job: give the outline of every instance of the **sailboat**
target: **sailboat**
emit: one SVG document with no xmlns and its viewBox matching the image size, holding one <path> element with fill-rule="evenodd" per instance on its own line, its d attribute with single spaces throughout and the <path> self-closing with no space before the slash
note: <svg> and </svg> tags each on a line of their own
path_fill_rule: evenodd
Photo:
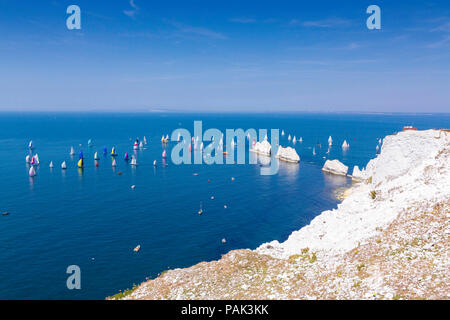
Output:
<svg viewBox="0 0 450 320">
<path fill-rule="evenodd" d="M 333 140 L 331 136 L 329 136 L 328 140 L 328 144 L 331 148 Z"/>
<path fill-rule="evenodd" d="M 146 146 L 147 143 L 147 140 L 145 136 L 143 138 L 143 142 Z"/>
<path fill-rule="evenodd" d="M 284 136 L 285 134 L 285 133 L 283 129 L 281 135 Z"/>
<path fill-rule="evenodd" d="M 65 170 L 67 168 L 66 163 L 64 160 L 61 165 L 61 169 Z"/>
<path fill-rule="evenodd" d="M 137 161 L 136 157 L 133 157 L 132 155 L 130 164 L 133 166 L 137 166 L 138 164 L 137 165 Z"/>
<path fill-rule="evenodd" d="M 179 143 L 180 141 L 180 133 L 178 133 L 177 140 Z"/>
<path fill-rule="evenodd" d="M 34 166 L 36 163 L 35 158 L 36 157 L 32 156 L 30 161 L 30 165 Z"/>
<path fill-rule="evenodd" d="M 136 140 L 133 146 L 133 149 L 136 150 L 139 148 L 137 140 Z"/>
<path fill-rule="evenodd" d="M 116 161 L 113 157 L 112 163 L 112 167 L 116 167 L 117 166 Z"/>
<path fill-rule="evenodd" d="M 40 164 L 39 157 L 37 153 L 34 157 L 35 159 L 35 164 L 38 165 Z"/>
<path fill-rule="evenodd" d="M 153 164 L 156 168 L 157 164 L 157 162 L 158 161 L 154 160 Z"/>
<path fill-rule="evenodd" d="M 78 168 L 83 168 L 84 166 L 84 159 L 82 158 L 80 158 L 77 164 L 78 166 Z"/>
<path fill-rule="evenodd" d="M 34 167 L 32 165 L 29 170 L 29 176 L 32 177 L 36 176 L 36 172 Z"/>
<path fill-rule="evenodd" d="M 202 202 L 200 202 L 200 208 L 198 212 L 199 216 L 200 215 L 203 213 L 202 206 Z"/>
<path fill-rule="evenodd" d="M 169 135 L 166 135 L 166 139 L 165 137 L 166 142 L 169 141 Z"/>
<path fill-rule="evenodd" d="M 294 135 L 292 142 L 295 144 L 297 140 L 295 136 Z"/>
<path fill-rule="evenodd" d="M 126 151 L 124 158 L 125 161 L 128 161 L 129 160 L 129 156 L 127 152 Z"/>
<path fill-rule="evenodd" d="M 32 150 L 34 148 L 32 140 L 31 139 L 28 146 L 30 150 L 31 149 Z"/>
<path fill-rule="evenodd" d="M 98 160 L 101 158 L 99 157 L 97 152 L 95 152 L 94 156 L 94 160 Z"/>
<path fill-rule="evenodd" d="M 73 156 L 75 153 L 73 146 L 72 146 L 70 151 L 70 155 Z"/>
<path fill-rule="evenodd" d="M 27 155 L 26 158 L 26 163 L 30 163 L 30 155 Z"/>
<path fill-rule="evenodd" d="M 303 141 L 302 137 L 300 137 L 299 142 L 302 143 Z"/>
<path fill-rule="evenodd" d="M 95 166 L 98 167 L 99 165 L 99 161 L 97 160 L 95 160 Z"/>
<path fill-rule="evenodd" d="M 54 166 L 52 160 L 49 165 L 49 168 L 53 168 Z"/>
<path fill-rule="evenodd" d="M 111 152 L 111 156 L 113 156 L 113 157 L 117 156 L 116 150 L 115 147 L 113 147 Z"/>
<path fill-rule="evenodd" d="M 349 147 L 349 145 L 345 139 L 342 145 L 342 149 L 348 149 Z"/>
<path fill-rule="evenodd" d="M 291 135 L 289 133 L 288 140 L 291 141 Z"/>
<path fill-rule="evenodd" d="M 91 139 L 89 139 L 88 142 L 88 146 L 91 147 L 92 147 L 93 143 Z"/>
<path fill-rule="evenodd" d="M 167 156 L 166 150 L 163 150 L 162 157 L 162 158 L 166 158 Z M 190 144 L 189 146 L 189 152 L 190 150 Z"/>
<path fill-rule="evenodd" d="M 316 155 L 315 148 L 314 146 L 313 149 L 313 155 Z"/>
</svg>

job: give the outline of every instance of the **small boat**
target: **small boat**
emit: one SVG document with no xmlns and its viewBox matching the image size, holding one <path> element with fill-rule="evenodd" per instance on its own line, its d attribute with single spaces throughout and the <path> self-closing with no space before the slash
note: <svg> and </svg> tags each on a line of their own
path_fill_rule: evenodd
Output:
<svg viewBox="0 0 450 320">
<path fill-rule="evenodd" d="M 30 165 L 34 166 L 36 163 L 35 157 L 33 156 L 32 156 L 30 161 Z"/>
<path fill-rule="evenodd" d="M 382 144 L 382 140 L 380 138 L 378 141 L 378 144 L 382 145 L 380 144 Z"/>
<path fill-rule="evenodd" d="M 166 142 L 169 141 L 169 135 L 166 135 L 166 139 L 165 137 Z"/>
<path fill-rule="evenodd" d="M 93 143 L 91 139 L 89 139 L 88 142 L 88 147 L 92 147 L 93 145 Z"/>
<path fill-rule="evenodd" d="M 180 136 L 181 138 L 180 133 L 178 133 L 177 140 L 179 143 L 180 141 Z"/>
<path fill-rule="evenodd" d="M 131 185 L 131 187 L 130 188 L 134 190 L 136 186 L 135 185 Z"/>
<path fill-rule="evenodd" d="M 115 159 L 113 159 L 112 162 L 112 167 L 116 167 L 117 165 Z"/>
<path fill-rule="evenodd" d="M 29 149 L 32 149 L 30 150 L 34 149 L 34 148 L 32 140 L 29 142 L 28 148 L 29 146 Z"/>
<path fill-rule="evenodd" d="M 67 168 L 66 163 L 64 160 L 61 165 L 61 169 L 65 170 Z"/>
<path fill-rule="evenodd" d="M 140 250 L 141 246 L 140 245 L 136 246 L 133 250 L 134 252 L 138 252 Z"/>
<path fill-rule="evenodd" d="M 49 165 L 49 168 L 53 168 L 54 166 L 52 160 Z"/>
<path fill-rule="evenodd" d="M 203 150 L 204 149 L 204 145 L 203 141 L 200 145 L 200 150 Z"/>
<path fill-rule="evenodd" d="M 144 145 L 142 141 L 141 141 L 139 145 L 140 150 L 141 149 L 144 149 Z"/>
<path fill-rule="evenodd" d="M 314 156 L 315 155 L 316 155 L 315 147 L 313 147 L 313 152 L 312 150 Z"/>
<path fill-rule="evenodd" d="M 226 243 L 226 239 L 224 238 L 220 241 L 224 244 Z"/>
<path fill-rule="evenodd" d="M 200 208 L 198 212 L 199 216 L 200 215 L 203 213 L 202 206 L 202 202 L 200 202 Z"/>
<path fill-rule="evenodd" d="M 143 138 L 143 142 L 146 146 L 147 143 L 147 140 L 145 136 Z"/>
<path fill-rule="evenodd" d="M 78 168 L 83 168 L 84 166 L 84 162 L 83 158 L 80 158 L 77 164 L 78 166 Z"/>
<path fill-rule="evenodd" d="M 284 136 L 285 134 L 284 130 L 282 130 L 281 135 Z"/>
<path fill-rule="evenodd" d="M 34 157 L 35 159 L 35 164 L 38 165 L 40 164 L 39 157 L 37 153 Z"/>
<path fill-rule="evenodd" d="M 303 141 L 302 137 L 300 137 L 299 142 L 302 143 Z"/>
<path fill-rule="evenodd" d="M 288 140 L 291 141 L 291 135 L 288 135 Z"/>
<path fill-rule="evenodd" d="M 129 160 L 129 156 L 127 152 L 126 151 L 124 158 L 125 161 L 128 161 Z"/>
<path fill-rule="evenodd" d="M 25 161 L 26 159 L 26 163 L 30 163 L 30 159 L 31 159 L 30 155 L 27 155 Z"/>
<path fill-rule="evenodd" d="M 99 157 L 97 152 L 95 152 L 94 156 L 94 160 L 98 160 L 101 158 Z"/>
<path fill-rule="evenodd" d="M 166 150 L 163 150 L 162 154 L 162 158 L 166 158 L 167 156 Z M 190 145 L 189 147 L 189 152 L 190 150 Z"/>
<path fill-rule="evenodd" d="M 349 145 L 345 139 L 342 145 L 342 149 L 348 149 L 349 147 Z"/>
<path fill-rule="evenodd" d="M 113 156 L 113 157 L 117 156 L 116 150 L 115 147 L 113 147 L 111 152 L 111 156 Z"/>
<path fill-rule="evenodd" d="M 137 166 L 138 165 L 136 157 L 131 156 L 131 160 L 130 164 L 133 166 Z"/>
<path fill-rule="evenodd" d="M 164 143 L 165 143 L 164 134 L 161 139 L 161 142 Z"/>
<path fill-rule="evenodd" d="M 294 136 L 292 141 L 295 145 L 296 141 L 297 141 L 295 136 Z"/>
<path fill-rule="evenodd" d="M 331 136 L 329 136 L 328 140 L 328 144 L 331 148 L 333 140 Z"/>
<path fill-rule="evenodd" d="M 31 166 L 29 170 L 29 176 L 32 177 L 36 176 L 36 172 L 34 166 Z"/>
<path fill-rule="evenodd" d="M 139 146 L 137 140 L 136 140 L 133 146 L 133 149 L 136 150 L 140 147 Z"/>
<path fill-rule="evenodd" d="M 75 153 L 73 146 L 72 146 L 70 151 L 70 155 L 73 156 Z"/>
<path fill-rule="evenodd" d="M 154 160 L 153 164 L 156 168 L 157 164 L 157 162 L 158 161 Z"/>
</svg>

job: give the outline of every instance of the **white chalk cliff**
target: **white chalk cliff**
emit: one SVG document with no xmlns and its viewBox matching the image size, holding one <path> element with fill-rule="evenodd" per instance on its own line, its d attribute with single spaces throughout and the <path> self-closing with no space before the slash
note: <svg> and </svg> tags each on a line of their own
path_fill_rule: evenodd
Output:
<svg viewBox="0 0 450 320">
<path fill-rule="evenodd" d="M 334 174 L 341 175 L 347 175 L 348 169 L 348 167 L 346 166 L 338 160 L 327 160 L 324 165 L 322 169 L 322 171 L 327 172 Z"/>
<path fill-rule="evenodd" d="M 261 141 L 263 142 L 256 142 L 256 143 L 251 151 L 252 151 L 259 154 L 269 156 L 271 155 L 271 144 L 266 140 Z"/>
<path fill-rule="evenodd" d="M 380 154 L 369 162 L 361 174 L 366 179 L 363 183 L 355 184 L 346 199 L 338 205 L 337 209 L 325 211 L 313 219 L 310 224 L 297 231 L 293 232 L 285 242 L 281 243 L 274 241 L 262 245 L 255 251 L 277 257 L 286 258 L 294 254 L 299 254 L 303 248 L 309 248 L 331 256 L 340 252 L 351 250 L 370 237 L 377 235 L 379 228 L 385 227 L 390 223 L 402 212 L 407 212 L 410 206 L 422 206 L 427 208 L 440 201 L 447 201 L 450 197 L 450 132 L 446 130 L 428 130 L 424 131 L 407 131 L 388 136 L 383 141 L 383 145 Z"/>
<path fill-rule="evenodd" d="M 283 148 L 282 146 L 279 146 L 277 152 L 276 157 L 279 159 L 284 161 L 298 163 L 300 160 L 300 158 L 295 149 L 290 147 Z"/>
</svg>

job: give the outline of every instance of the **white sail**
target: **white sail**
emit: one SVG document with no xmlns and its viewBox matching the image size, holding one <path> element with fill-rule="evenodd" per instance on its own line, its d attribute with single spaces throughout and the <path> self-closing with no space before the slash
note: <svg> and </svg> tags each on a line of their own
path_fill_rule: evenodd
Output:
<svg viewBox="0 0 450 320">
<path fill-rule="evenodd" d="M 332 144 L 333 140 L 331 136 L 329 136 L 328 141 L 328 145 L 331 146 L 332 146 Z"/>
<path fill-rule="evenodd" d="M 94 160 L 98 160 L 99 159 L 98 152 L 95 152 L 94 156 Z"/>
<path fill-rule="evenodd" d="M 154 160 L 153 165 L 156 166 L 157 166 L 157 162 L 158 161 Z"/>
<path fill-rule="evenodd" d="M 28 156 L 27 154 L 26 159 L 26 163 L 30 163 L 30 159 L 31 159 L 29 154 Z"/>
<path fill-rule="evenodd" d="M 294 145 L 295 144 L 297 140 L 295 136 L 294 135 L 292 142 L 293 140 Z"/>
<path fill-rule="evenodd" d="M 36 172 L 34 167 L 32 165 L 29 170 L 29 176 L 33 177 L 34 176 L 36 175 Z"/>
<path fill-rule="evenodd" d="M 61 165 L 61 167 L 63 170 L 67 168 L 66 163 L 64 160 Z"/>
<path fill-rule="evenodd" d="M 52 168 L 54 167 L 53 162 L 51 160 L 49 167 Z"/>
<path fill-rule="evenodd" d="M 348 149 L 349 147 L 349 145 L 345 139 L 342 145 L 342 149 Z"/>
<path fill-rule="evenodd" d="M 137 166 L 137 159 L 134 157 L 132 157 L 130 165 L 131 164 L 133 166 Z"/>
<path fill-rule="evenodd" d="M 113 167 L 116 167 L 117 166 L 116 161 L 117 160 L 113 159 L 112 164 Z"/>
<path fill-rule="evenodd" d="M 283 137 L 285 134 L 285 133 L 283 129 L 281 134 L 282 134 Z"/>
<path fill-rule="evenodd" d="M 139 148 L 142 149 L 144 148 L 144 145 L 142 141 L 141 141 L 139 145 Z"/>
<path fill-rule="evenodd" d="M 72 148 L 71 146 L 70 155 L 74 155 L 75 153 L 73 146 Z"/>
<path fill-rule="evenodd" d="M 29 143 L 29 148 L 32 149 L 33 149 L 33 144 L 32 139 Z"/>
<path fill-rule="evenodd" d="M 38 163 L 40 163 L 38 154 L 37 154 L 34 156 L 35 160 L 35 164 L 38 165 L 40 164 Z"/>
<path fill-rule="evenodd" d="M 144 135 L 143 140 L 144 144 L 147 144 L 147 140 L 145 136 Z"/>
<path fill-rule="evenodd" d="M 314 146 L 313 149 L 313 155 L 316 155 L 315 148 Z"/>
<path fill-rule="evenodd" d="M 303 141 L 302 137 L 300 137 L 299 142 L 302 143 Z"/>
<path fill-rule="evenodd" d="M 289 134 L 288 139 L 290 142 L 291 139 L 291 135 Z"/>
</svg>

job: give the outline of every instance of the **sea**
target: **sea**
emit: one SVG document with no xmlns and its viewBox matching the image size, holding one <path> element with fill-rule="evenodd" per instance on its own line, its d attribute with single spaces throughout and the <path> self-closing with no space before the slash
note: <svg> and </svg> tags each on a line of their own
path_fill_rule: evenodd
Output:
<svg viewBox="0 0 450 320">
<path fill-rule="evenodd" d="M 169 269 L 189 267 L 199 262 L 217 260 L 232 249 L 254 249 L 263 243 L 274 240 L 283 241 L 294 231 L 306 225 L 322 211 L 336 208 L 339 201 L 336 193 L 352 185 L 351 179 L 323 173 L 321 169 L 326 159 L 338 159 L 352 170 L 353 166 L 365 167 L 368 161 L 376 156 L 379 139 L 402 130 L 403 126 L 413 126 L 419 129 L 449 128 L 450 114 L 362 114 L 340 113 L 222 114 L 204 113 L 0 113 L 0 213 L 9 212 L 0 216 L 0 299 L 103 299 L 152 278 Z M 161 144 L 161 136 L 170 135 L 175 129 L 184 128 L 193 133 L 194 121 L 202 121 L 203 131 L 213 127 L 225 133 L 227 129 L 269 129 L 280 129 L 280 145 L 294 147 L 301 159 L 299 164 L 280 162 L 277 175 L 261 175 L 261 167 L 265 162 L 250 163 L 248 153 L 244 164 L 173 164 L 170 154 L 177 141 Z M 68 289 L 67 280 L 72 275 L 69 266 L 79 266 L 80 289 Z M 29 167 L 24 158 L 37 153 L 40 161 L 35 177 L 29 177 Z M 133 151 L 133 142 L 146 136 L 147 143 L 142 150 Z M 124 160 L 125 151 L 137 158 L 138 166 L 134 167 Z M 83 152 L 85 168 L 77 168 L 79 152 Z M 117 150 L 116 167 L 112 167 L 111 147 Z M 100 155 L 99 167 L 94 166 L 94 152 Z M 351 145 L 346 151 L 340 147 L 345 139 Z M 288 135 L 304 141 L 295 143 L 288 140 Z M 163 166 L 162 153 L 165 148 L 168 156 Z M 328 148 L 328 136 L 333 137 L 333 146 Z M 67 162 L 67 170 L 60 170 L 62 161 Z M 31 139 L 35 149 L 27 148 Z M 72 145 L 76 155 L 69 154 Z M 132 250 L 140 244 L 139 252 Z M 48 168 L 51 160 L 54 168 Z"/>
</svg>

